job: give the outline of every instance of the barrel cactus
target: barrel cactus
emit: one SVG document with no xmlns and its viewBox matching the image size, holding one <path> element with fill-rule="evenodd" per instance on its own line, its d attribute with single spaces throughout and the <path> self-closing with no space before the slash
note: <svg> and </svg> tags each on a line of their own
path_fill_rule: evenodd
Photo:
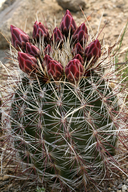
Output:
<svg viewBox="0 0 128 192">
<path fill-rule="evenodd" d="M 87 182 L 92 182 L 95 186 L 97 181 L 111 173 L 114 166 L 116 167 L 116 152 L 119 136 L 118 132 L 122 127 L 126 126 L 126 122 L 121 115 L 118 97 L 119 88 L 115 89 L 111 88 L 110 83 L 110 76 L 105 73 L 106 70 L 104 66 L 107 64 L 107 58 L 105 58 L 104 51 L 101 47 L 101 43 L 97 38 L 89 42 L 89 34 L 86 26 L 83 22 L 78 28 L 70 12 L 67 10 L 61 22 L 60 26 L 55 28 L 50 35 L 47 28 L 40 22 L 35 22 L 33 30 L 32 38 L 16 26 L 11 25 L 11 32 L 12 40 L 11 53 L 13 60 L 13 67 L 16 66 L 17 78 L 10 87 L 13 90 L 9 99 L 10 104 L 8 113 L 9 121 L 8 126 L 10 126 L 9 131 L 9 139 L 11 136 L 12 146 L 16 155 L 16 164 L 18 161 L 22 165 L 23 172 L 29 171 L 30 175 L 39 182 L 49 191 L 86 191 Z M 8 78 L 11 82 L 12 75 Z"/>
</svg>

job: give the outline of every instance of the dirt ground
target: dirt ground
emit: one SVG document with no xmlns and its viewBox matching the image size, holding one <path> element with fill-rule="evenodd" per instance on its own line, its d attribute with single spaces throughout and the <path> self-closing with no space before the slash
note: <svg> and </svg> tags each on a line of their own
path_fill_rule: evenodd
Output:
<svg viewBox="0 0 128 192">
<path fill-rule="evenodd" d="M 94 40 L 99 34 L 99 40 L 101 40 L 104 38 L 106 47 L 112 46 L 117 41 L 120 36 L 119 36 L 124 29 L 128 21 L 128 0 L 85 0 L 87 4 L 85 9 L 84 11 L 74 12 L 76 13 L 71 12 L 78 26 L 82 23 L 83 23 L 84 21 L 88 28 L 89 32 Z M 44 21 L 46 18 L 46 22 L 49 28 L 51 24 L 49 23 L 54 23 L 54 25 L 56 21 L 56 26 L 59 26 L 59 24 L 61 20 L 63 15 L 65 14 L 65 10 L 64 10 L 57 4 L 55 0 L 44 0 L 43 3 L 42 8 L 43 12 L 41 14 Z M 0 182 L 0 186 L 2 184 L 4 185 L 0 187 L 0 191 L 5 192 L 10 191 L 8 192 L 12 192 L 21 191 L 17 188 L 13 186 L 19 185 L 19 183 L 12 184 L 11 180 L 7 178 L 3 178 Z M 122 50 L 128 50 L 128 26 L 124 37 L 122 45 Z M 35 191 L 28 187 L 28 189 L 22 189 L 22 191 L 33 191 L 31 192 Z M 12 189 L 16 189 L 13 191 Z M 89 190 L 92 191 L 94 190 Z"/>
<path fill-rule="evenodd" d="M 108 46 L 112 46 L 117 41 L 119 36 L 126 25 L 128 21 L 128 1 L 126 0 L 85 0 L 86 2 L 86 8 L 83 12 L 81 11 L 73 13 L 72 11 L 72 14 L 78 26 L 82 23 L 83 23 L 84 21 L 88 28 L 89 32 L 92 36 L 94 33 L 94 37 L 95 39 L 100 32 L 99 38 L 100 40 L 104 38 L 105 40 L 105 45 Z M 42 8 L 44 17 L 47 16 L 47 22 L 52 22 L 56 17 L 56 21 L 58 27 L 62 17 L 63 16 L 65 12 L 56 2 L 56 0 L 44 0 Z M 123 41 L 122 48 L 122 49 L 127 48 L 128 50 L 128 28 L 127 30 Z"/>
</svg>

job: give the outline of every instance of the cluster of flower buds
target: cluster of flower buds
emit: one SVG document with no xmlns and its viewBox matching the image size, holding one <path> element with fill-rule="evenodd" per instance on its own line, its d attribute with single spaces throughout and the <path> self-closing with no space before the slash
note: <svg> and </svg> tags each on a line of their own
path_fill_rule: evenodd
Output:
<svg viewBox="0 0 128 192">
<path fill-rule="evenodd" d="M 42 65 L 43 69 L 46 69 L 46 75 L 50 78 L 55 79 L 53 80 L 58 81 L 61 79 L 66 77 L 67 80 L 72 83 L 78 83 L 84 74 L 84 66 L 89 62 L 92 64 L 97 61 L 101 54 L 101 46 L 99 40 L 97 39 L 93 41 L 87 45 L 88 39 L 88 31 L 86 26 L 83 22 L 78 28 L 69 10 L 67 10 L 60 24 L 59 28 L 56 27 L 53 31 L 51 38 L 47 28 L 40 22 L 36 21 L 33 27 L 33 42 L 27 34 L 20 29 L 16 27 L 11 25 L 12 46 L 18 51 L 18 58 L 20 69 L 24 72 L 30 75 L 35 73 L 38 74 L 39 66 L 38 57 Z M 52 57 L 52 52 L 57 50 L 56 49 L 60 49 L 60 52 L 63 51 L 63 44 L 68 40 L 66 39 L 70 39 L 70 43 L 72 58 L 64 67 L 59 61 L 53 60 L 55 59 L 50 57 Z M 40 42 L 42 48 L 43 46 L 43 51 L 39 49 Z"/>
</svg>

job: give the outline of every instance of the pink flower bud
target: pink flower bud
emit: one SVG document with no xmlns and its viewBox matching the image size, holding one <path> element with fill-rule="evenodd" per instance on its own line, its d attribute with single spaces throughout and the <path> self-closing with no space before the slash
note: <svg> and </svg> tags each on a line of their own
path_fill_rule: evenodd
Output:
<svg viewBox="0 0 128 192">
<path fill-rule="evenodd" d="M 72 53 L 74 54 L 72 55 L 80 54 L 82 57 L 84 53 L 84 50 L 80 43 L 78 43 L 80 42 L 76 43 L 74 47 Z"/>
<path fill-rule="evenodd" d="M 85 44 L 86 44 L 87 39 L 88 41 L 87 28 L 86 26 L 83 22 L 75 31 L 72 37 L 72 43 L 77 43 L 78 42 L 83 46 Z"/>
<path fill-rule="evenodd" d="M 56 27 L 53 31 L 53 33 L 51 39 L 52 43 L 55 43 L 57 46 L 60 42 L 60 47 L 62 45 L 63 41 L 63 36 L 60 30 Z"/>
<path fill-rule="evenodd" d="M 11 41 L 13 46 L 18 50 L 21 50 L 18 48 L 22 48 L 20 49 L 24 50 L 26 46 L 26 42 L 29 42 L 29 38 L 30 39 L 28 35 L 20 29 L 12 25 L 10 26 L 11 34 L 11 38 L 12 36 Z"/>
<path fill-rule="evenodd" d="M 38 67 L 36 58 L 32 56 L 29 54 L 21 52 L 18 52 L 18 56 L 19 66 L 22 71 L 30 75 L 35 74 L 33 73 L 38 73 Z"/>
<path fill-rule="evenodd" d="M 61 63 L 57 62 L 57 61 L 52 59 L 50 56 L 46 55 L 45 54 L 44 61 L 43 62 L 47 69 L 47 71 L 48 75 L 56 81 L 59 81 L 63 74 L 63 65 L 62 67 Z"/>
<path fill-rule="evenodd" d="M 50 45 L 49 44 L 45 47 L 44 52 L 45 56 L 46 54 L 49 55 L 50 55 L 50 54 L 52 51 L 52 49 Z"/>
<path fill-rule="evenodd" d="M 45 45 L 46 44 L 49 42 L 49 35 L 48 31 L 41 22 L 36 21 L 34 24 L 33 34 L 33 38 L 37 40 L 38 42 L 39 40 L 40 39 L 38 38 L 43 37 Z"/>
<path fill-rule="evenodd" d="M 70 61 L 69 62 L 65 68 L 65 73 L 69 82 L 74 83 L 76 83 L 80 80 L 84 73 L 84 68 L 80 61 L 78 59 L 74 59 Z"/>
<path fill-rule="evenodd" d="M 72 35 L 76 29 L 77 27 L 75 22 L 69 10 L 67 10 L 63 18 L 62 19 L 60 26 L 60 29 L 63 35 L 65 35 L 66 39 L 68 37 L 69 33 L 70 30 L 70 35 Z"/>
<path fill-rule="evenodd" d="M 30 53 L 28 54 L 35 56 L 33 57 L 38 57 L 40 54 L 40 50 L 35 46 L 28 42 L 26 44 L 26 53 Z"/>
<path fill-rule="evenodd" d="M 76 55 L 72 58 L 74 59 L 72 60 L 77 59 L 81 62 L 82 66 L 84 63 L 84 61 L 81 55 L 79 54 Z"/>
<path fill-rule="evenodd" d="M 96 39 L 96 40 L 90 43 L 85 49 L 85 58 L 87 61 L 87 62 L 91 60 L 92 59 L 91 63 L 92 62 L 96 62 L 97 60 L 101 55 L 101 47 L 100 43 L 98 39 Z"/>
<path fill-rule="evenodd" d="M 43 63 L 42 62 L 43 67 L 48 65 L 53 59 L 48 55 L 46 54 L 44 58 Z"/>
</svg>

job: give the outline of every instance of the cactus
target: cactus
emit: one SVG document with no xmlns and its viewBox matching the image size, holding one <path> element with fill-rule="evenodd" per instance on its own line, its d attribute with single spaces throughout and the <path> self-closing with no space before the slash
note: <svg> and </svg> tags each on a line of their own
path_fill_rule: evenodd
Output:
<svg viewBox="0 0 128 192">
<path fill-rule="evenodd" d="M 107 60 L 104 55 L 104 52 L 98 39 L 88 43 L 89 37 L 87 27 L 83 24 L 77 27 L 71 13 L 67 10 L 63 18 L 59 28 L 56 27 L 50 37 L 48 30 L 41 22 L 35 22 L 33 32 L 33 37 L 31 38 L 20 29 L 11 26 L 12 43 L 13 49 L 12 53 L 14 58 L 19 67 L 19 74 L 16 83 L 14 82 L 12 97 L 9 100 L 10 105 L 8 114 L 10 123 L 9 136 L 13 140 L 12 147 L 15 151 L 17 160 L 16 162 L 20 161 L 22 165 L 26 166 L 25 170 L 30 170 L 31 176 L 43 185 L 46 189 L 54 191 L 75 191 L 86 190 L 87 183 L 91 182 L 95 185 L 97 181 L 110 172 L 111 174 L 114 164 L 116 168 L 116 151 L 119 138 L 118 130 L 127 125 L 123 119 L 118 98 L 118 89 L 114 90 L 110 86 L 109 80 L 110 76 L 105 75 L 105 70 L 103 63 Z"/>
</svg>

